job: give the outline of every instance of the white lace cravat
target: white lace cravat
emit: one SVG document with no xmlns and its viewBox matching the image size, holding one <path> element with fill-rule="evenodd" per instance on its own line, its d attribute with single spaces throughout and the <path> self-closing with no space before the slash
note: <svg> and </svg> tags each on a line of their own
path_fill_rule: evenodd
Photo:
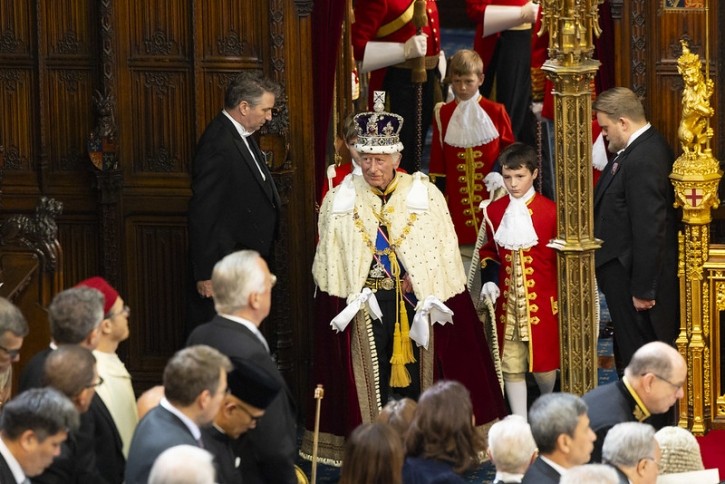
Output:
<svg viewBox="0 0 725 484">
<path fill-rule="evenodd" d="M 515 250 L 532 247 L 538 243 L 538 237 L 534 229 L 531 215 L 527 206 L 527 202 L 536 194 L 533 185 L 526 194 L 520 198 L 515 198 L 509 195 L 510 200 L 498 229 L 494 235 L 494 239 L 498 245 L 510 250 Z"/>
<path fill-rule="evenodd" d="M 483 109 L 480 105 L 478 95 L 466 101 L 459 102 L 452 115 L 446 133 L 444 140 L 446 144 L 456 147 L 463 148 L 478 146 L 486 144 L 499 137 L 499 133 L 488 114 Z"/>
</svg>

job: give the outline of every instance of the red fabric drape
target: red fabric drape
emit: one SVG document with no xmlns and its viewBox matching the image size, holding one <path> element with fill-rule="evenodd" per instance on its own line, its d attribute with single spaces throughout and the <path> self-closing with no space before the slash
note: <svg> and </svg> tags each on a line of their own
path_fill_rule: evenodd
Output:
<svg viewBox="0 0 725 484">
<path fill-rule="evenodd" d="M 343 19 L 346 11 L 346 2 L 342 0 L 316 0 L 312 16 L 312 42 L 314 65 L 314 104 L 315 179 L 317 185 L 325 181 L 327 139 L 334 89 L 336 63 L 341 36 Z M 316 189 L 315 193 L 320 193 L 320 189 Z"/>
</svg>

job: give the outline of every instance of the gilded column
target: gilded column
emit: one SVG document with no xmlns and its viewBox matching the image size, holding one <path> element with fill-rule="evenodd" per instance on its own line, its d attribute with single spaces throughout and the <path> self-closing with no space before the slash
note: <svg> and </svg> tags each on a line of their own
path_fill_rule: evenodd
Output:
<svg viewBox="0 0 725 484">
<path fill-rule="evenodd" d="M 682 43 L 682 54 L 678 59 L 678 71 L 683 78 L 682 111 L 678 134 L 683 153 L 675 162 L 670 177 L 675 189 L 675 207 L 682 207 L 684 232 L 680 234 L 679 270 L 681 294 L 680 299 L 681 315 L 680 332 L 676 342 L 679 351 L 687 360 L 688 378 L 683 401 L 687 405 L 680 405 L 679 425 L 688 428 L 696 435 L 702 435 L 706 432 L 712 413 L 710 397 L 711 393 L 710 316 L 710 287 L 703 277 L 703 266 L 707 260 L 709 248 L 709 225 L 712 219 L 711 211 L 719 206 L 718 185 L 722 174 L 717 160 L 713 157 L 710 144 L 713 132 L 710 126 L 710 118 L 715 114 L 709 100 L 714 90 L 714 82 L 703 74 L 701 61 L 698 55 L 691 52 L 683 39 Z"/>
<path fill-rule="evenodd" d="M 554 84 L 556 184 L 558 230 L 556 239 L 551 244 L 558 252 L 559 286 L 559 321 L 561 340 L 561 390 L 581 395 L 597 385 L 597 355 L 598 313 L 594 269 L 594 252 L 602 243 L 593 236 L 593 187 L 591 161 L 591 102 L 590 83 L 599 67 L 599 62 L 591 58 L 594 50 L 593 38 L 600 33 L 598 22 L 598 5 L 603 0 L 542 0 L 542 30 L 549 33 L 549 59 L 542 67 Z"/>
</svg>

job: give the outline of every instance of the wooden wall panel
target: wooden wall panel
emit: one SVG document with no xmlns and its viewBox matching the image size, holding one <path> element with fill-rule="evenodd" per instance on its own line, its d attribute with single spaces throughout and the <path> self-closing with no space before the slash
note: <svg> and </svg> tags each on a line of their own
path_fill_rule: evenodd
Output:
<svg viewBox="0 0 725 484">
<path fill-rule="evenodd" d="M 33 27 L 33 20 L 35 8 L 33 0 L 14 0 L 8 1 L 0 2 L 0 19 L 3 19 L 0 29 L 0 53 L 4 59 L 11 60 L 25 60 L 31 56 L 34 42 Z"/>
<path fill-rule="evenodd" d="M 127 19 L 131 38 L 127 51 L 129 59 L 133 61 L 147 60 L 153 58 L 163 58 L 164 62 L 188 62 L 192 54 L 191 15 L 191 1 L 146 0 L 142 1 L 131 2 Z"/>
<path fill-rule="evenodd" d="M 193 119 L 191 79 L 189 70 L 153 69 L 155 70 L 135 70 L 131 72 L 132 86 L 130 104 L 134 129 L 130 132 L 134 163 L 133 170 L 134 178 L 148 173 L 173 173 L 188 174 L 192 152 L 195 142 L 189 120 Z"/>
<path fill-rule="evenodd" d="M 126 219 L 126 266 L 128 275 L 133 275 L 134 279 L 130 279 L 126 294 L 126 300 L 132 311 L 130 319 L 131 329 L 127 364 L 133 375 L 141 375 L 136 382 L 138 389 L 160 383 L 160 374 L 169 356 L 184 344 L 184 287 L 181 282 L 186 281 L 188 276 L 186 222 L 185 217 L 163 216 L 131 216 Z"/>
<path fill-rule="evenodd" d="M 253 0 L 231 1 L 203 0 L 198 3 L 196 14 L 197 21 L 196 26 L 200 35 L 197 42 L 199 59 L 205 64 L 236 62 L 243 62 L 248 66 L 254 64 L 261 67 L 265 30 L 260 28 L 266 20 L 265 9 L 258 8 L 261 4 Z"/>
<path fill-rule="evenodd" d="M 96 53 L 93 45 L 97 30 L 95 24 L 95 2 L 90 0 L 79 0 L 68 2 L 62 2 L 51 0 L 38 1 L 39 23 L 44 27 L 37 32 L 40 33 L 38 47 L 40 52 L 44 57 L 44 62 L 50 63 L 60 58 L 70 58 L 92 62 Z"/>
<path fill-rule="evenodd" d="M 96 219 L 89 217 L 73 217 L 69 221 L 67 217 L 58 227 L 58 236 L 63 252 L 63 287 L 72 287 L 79 281 L 97 274 L 100 263 L 100 250 L 99 227 Z"/>
<path fill-rule="evenodd" d="M 31 162 L 36 156 L 34 146 L 36 119 L 33 115 L 34 79 L 31 68 L 9 67 L 3 66 L 0 70 L 0 106 L 2 106 L 3 114 L 0 118 L 0 142 L 5 148 L 5 168 L 8 172 L 19 171 L 31 171 Z"/>
</svg>

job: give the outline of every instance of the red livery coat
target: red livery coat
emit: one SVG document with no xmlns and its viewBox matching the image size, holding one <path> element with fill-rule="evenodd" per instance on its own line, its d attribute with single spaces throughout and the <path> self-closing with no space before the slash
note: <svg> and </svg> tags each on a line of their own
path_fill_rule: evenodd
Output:
<svg viewBox="0 0 725 484">
<path fill-rule="evenodd" d="M 430 176 L 446 176 L 445 194 L 451 216 L 460 244 L 475 244 L 477 232 L 482 220 L 482 214 L 478 207 L 482 200 L 487 199 L 489 195 L 482 179 L 491 172 L 501 150 L 515 141 L 509 117 L 503 105 L 480 96 L 479 105 L 488 114 L 499 133 L 499 137 L 484 145 L 480 145 L 472 148 L 474 165 L 467 170 L 465 155 L 466 149 L 450 146 L 444 142 L 450 120 L 458 103 L 454 100 L 442 106 L 433 124 L 433 134 L 429 170 Z M 483 162 L 483 166 L 474 166 L 479 162 Z"/>
<path fill-rule="evenodd" d="M 528 296 L 530 346 L 530 371 L 545 372 L 559 368 L 560 362 L 558 321 L 557 256 L 555 250 L 546 246 L 550 240 L 556 238 L 556 207 L 554 202 L 537 193 L 527 204 L 539 242 L 531 248 L 523 249 L 524 275 L 526 282 L 524 286 Z M 487 242 L 480 250 L 482 264 L 488 260 L 500 261 L 499 278 L 499 286 L 501 294 L 497 301 L 496 308 L 497 327 L 500 341 L 500 349 L 505 344 L 503 340 L 505 320 L 505 307 L 506 295 L 512 282 L 509 275 L 512 271 L 511 262 L 511 251 L 497 245 L 492 237 L 499 226 L 510 201 L 510 197 L 504 197 L 488 205 L 486 212 L 486 216 L 492 225 L 487 224 Z"/>
</svg>

